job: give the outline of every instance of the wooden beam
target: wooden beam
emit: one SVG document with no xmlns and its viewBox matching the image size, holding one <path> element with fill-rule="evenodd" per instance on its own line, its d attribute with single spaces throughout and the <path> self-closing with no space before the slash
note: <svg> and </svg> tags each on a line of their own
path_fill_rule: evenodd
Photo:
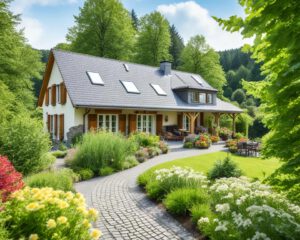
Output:
<svg viewBox="0 0 300 240">
<path fill-rule="evenodd" d="M 194 134 L 195 130 L 195 121 L 200 114 L 199 112 L 186 112 L 188 113 L 183 113 L 185 114 L 189 117 L 190 121 L 190 133 L 193 134 Z"/>
</svg>

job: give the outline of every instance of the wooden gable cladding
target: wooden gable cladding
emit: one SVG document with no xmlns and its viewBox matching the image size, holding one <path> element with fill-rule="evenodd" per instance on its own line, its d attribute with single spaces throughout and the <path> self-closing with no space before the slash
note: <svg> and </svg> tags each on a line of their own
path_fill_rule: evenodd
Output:
<svg viewBox="0 0 300 240">
<path fill-rule="evenodd" d="M 59 140 L 62 141 L 64 140 L 64 114 L 60 114 L 62 115 L 59 115 Z"/>
<path fill-rule="evenodd" d="M 51 88 L 51 105 L 54 106 L 56 105 L 56 86 L 54 83 Z"/>
<path fill-rule="evenodd" d="M 128 115 L 129 117 L 129 133 L 135 132 L 137 127 L 136 120 L 136 114 L 130 114 Z"/>
<path fill-rule="evenodd" d="M 122 112 L 122 110 L 114 109 L 96 109 L 95 112 L 97 114 L 121 114 Z"/>
<path fill-rule="evenodd" d="M 91 130 L 96 130 L 97 128 L 97 114 L 89 114 L 88 117 L 88 129 Z"/>
<path fill-rule="evenodd" d="M 159 114 L 157 115 L 156 116 L 156 135 L 161 136 L 163 132 L 163 115 Z"/>
<path fill-rule="evenodd" d="M 45 98 L 45 105 L 48 106 L 49 104 L 49 87 L 46 91 Z"/>
<path fill-rule="evenodd" d="M 126 133 L 126 115 L 124 114 L 120 114 L 119 117 L 119 131 L 124 134 Z"/>
<path fill-rule="evenodd" d="M 64 82 L 60 83 L 60 97 L 61 103 L 62 105 L 66 104 L 67 100 L 67 91 L 64 83 L 62 83 Z"/>
</svg>

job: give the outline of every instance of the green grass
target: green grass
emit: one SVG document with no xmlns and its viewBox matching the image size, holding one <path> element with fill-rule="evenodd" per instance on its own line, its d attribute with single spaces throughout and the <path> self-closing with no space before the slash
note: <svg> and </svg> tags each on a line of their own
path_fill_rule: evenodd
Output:
<svg viewBox="0 0 300 240">
<path fill-rule="evenodd" d="M 274 159 L 264 159 L 253 157 L 246 157 L 235 155 L 231 155 L 231 158 L 238 166 L 243 172 L 242 176 L 243 175 L 253 178 L 257 178 L 261 180 L 268 176 L 276 170 L 281 164 L 278 160 Z M 217 152 L 213 153 L 191 157 L 179 159 L 161 164 L 154 167 L 148 170 L 145 174 L 151 174 L 154 170 L 164 168 L 170 168 L 175 165 L 182 167 L 190 167 L 197 171 L 203 172 L 206 174 L 213 166 L 216 160 L 222 160 L 226 157 L 228 153 L 224 152 Z"/>
</svg>

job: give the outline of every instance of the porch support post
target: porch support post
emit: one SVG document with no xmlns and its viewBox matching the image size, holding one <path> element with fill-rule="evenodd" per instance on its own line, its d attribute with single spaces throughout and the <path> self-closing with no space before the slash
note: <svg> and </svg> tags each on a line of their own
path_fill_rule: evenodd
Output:
<svg viewBox="0 0 300 240">
<path fill-rule="evenodd" d="M 219 136 L 219 132 L 218 130 L 220 126 L 220 119 L 221 113 L 213 113 L 215 122 L 215 126 L 217 126 L 213 128 L 213 133 L 214 135 Z"/>
<path fill-rule="evenodd" d="M 237 114 L 235 113 L 230 114 L 229 115 L 232 119 L 232 133 L 233 131 L 232 137 L 235 137 L 236 133 L 236 118 Z"/>
<path fill-rule="evenodd" d="M 199 113 L 193 112 L 188 112 L 190 113 L 185 113 L 190 119 L 190 130 L 191 134 L 194 134 L 195 130 L 195 121 L 199 115 L 201 113 L 197 112 Z"/>
</svg>

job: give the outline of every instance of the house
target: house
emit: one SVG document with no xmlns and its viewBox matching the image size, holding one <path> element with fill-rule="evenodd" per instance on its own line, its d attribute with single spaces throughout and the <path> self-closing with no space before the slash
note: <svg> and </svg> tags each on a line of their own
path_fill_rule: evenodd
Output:
<svg viewBox="0 0 300 240">
<path fill-rule="evenodd" d="M 136 131 L 141 131 L 161 135 L 165 128 L 176 125 L 180 129 L 185 129 L 189 132 L 194 132 L 198 126 L 208 126 L 212 120 L 218 127 L 220 114 L 229 114 L 235 123 L 236 114 L 243 112 L 238 107 L 217 98 L 217 90 L 210 86 L 201 76 L 196 74 L 172 70 L 170 62 L 161 62 L 160 67 L 154 67 L 116 60 L 57 50 L 51 50 L 38 101 L 38 105 L 43 108 L 43 118 L 45 125 L 45 130 L 49 131 L 53 140 L 70 141 L 76 134 L 88 131 L 90 129 L 106 129 L 113 132 L 120 132 L 127 134 Z"/>
</svg>

